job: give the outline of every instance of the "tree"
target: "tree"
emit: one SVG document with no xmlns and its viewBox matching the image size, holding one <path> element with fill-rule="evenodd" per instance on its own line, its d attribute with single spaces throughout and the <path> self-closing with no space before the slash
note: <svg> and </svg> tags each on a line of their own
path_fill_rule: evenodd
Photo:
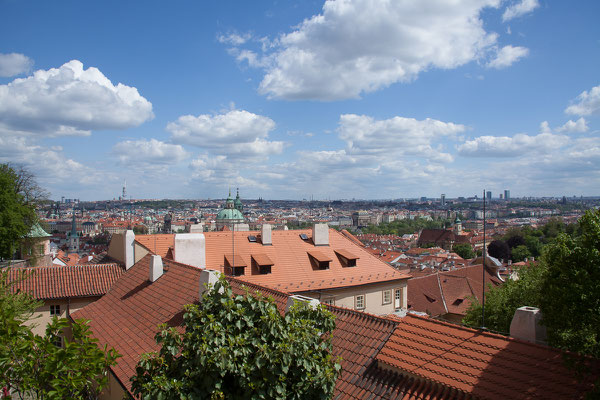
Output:
<svg viewBox="0 0 600 400">
<path fill-rule="evenodd" d="M 156 339 L 162 346 L 159 352 L 143 355 L 136 369 L 136 375 L 132 379 L 132 390 L 143 399 L 209 398 L 214 399 L 325 399 L 331 397 L 340 366 L 331 355 L 331 345 L 329 333 L 335 328 L 334 317 L 322 306 L 312 309 L 304 303 L 298 303 L 283 317 L 274 303 L 258 294 L 234 295 L 226 280 L 222 277 L 212 289 L 206 291 L 198 304 L 186 306 L 183 318 L 184 334 L 174 328 L 163 326 Z"/>
<path fill-rule="evenodd" d="M 519 245 L 511 251 L 511 257 L 513 262 L 518 262 L 522 261 L 531 256 L 531 254 L 527 246 L 523 245 Z"/>
<path fill-rule="evenodd" d="M 24 170 L 16 170 L 8 164 L 0 164 L 0 258 L 5 259 L 12 258 L 20 241 L 29 231 L 36 220 L 35 207 L 35 202 L 38 198 L 38 192 L 34 190 L 37 185 L 30 179 L 30 175 L 23 176 Z"/>
<path fill-rule="evenodd" d="M 25 324 L 39 303 L 27 293 L 14 294 L 5 269 L 0 274 L 0 386 L 12 390 L 18 399 L 30 398 L 55 400 L 68 398 L 82 400 L 95 399 L 100 391 L 107 383 L 108 377 L 106 373 L 109 366 L 114 364 L 118 355 L 114 350 L 100 349 L 97 345 L 97 340 L 92 337 L 88 326 L 83 320 L 70 324 L 69 320 L 56 318 L 47 326 L 45 336 L 34 335 L 30 326 Z M 68 328 L 72 329 L 72 339 L 62 341 L 62 333 Z"/>
<path fill-rule="evenodd" d="M 453 246 L 452 250 L 457 254 L 464 259 L 469 259 L 474 258 L 475 254 L 471 245 L 466 243 L 458 243 Z"/>
<path fill-rule="evenodd" d="M 555 242 L 548 246 L 541 260 L 547 267 L 546 278 L 542 285 L 543 297 L 540 304 L 543 315 L 543 323 L 547 328 L 549 341 L 553 346 L 600 358 L 600 210 L 587 212 L 579 221 L 580 236 L 573 238 L 565 234 L 559 234 Z"/>
<path fill-rule="evenodd" d="M 510 249 L 506 242 L 499 240 L 493 240 L 488 246 L 488 254 L 491 256 L 496 258 L 500 260 L 508 260 L 510 257 Z"/>
<path fill-rule="evenodd" d="M 545 270 L 543 266 L 531 264 L 517 269 L 519 280 L 508 279 L 502 286 L 497 287 L 493 287 L 486 293 L 485 310 L 485 327 L 493 331 L 509 333 L 510 324 L 517 309 L 522 306 L 530 306 L 539 307 L 542 294 L 541 286 Z M 467 325 L 473 327 L 478 328 L 482 326 L 482 304 L 474 297 L 471 303 L 462 322 Z"/>
</svg>

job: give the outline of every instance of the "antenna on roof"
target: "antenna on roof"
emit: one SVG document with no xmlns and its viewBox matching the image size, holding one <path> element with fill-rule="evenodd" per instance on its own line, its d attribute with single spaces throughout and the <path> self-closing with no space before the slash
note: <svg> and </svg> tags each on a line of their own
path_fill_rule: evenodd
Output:
<svg viewBox="0 0 600 400">
<path fill-rule="evenodd" d="M 483 249 L 482 256 L 483 254 L 482 261 L 483 262 L 482 269 L 482 324 L 481 328 L 485 330 L 485 265 L 487 249 L 486 248 L 486 207 L 485 188 L 483 191 Z"/>
</svg>

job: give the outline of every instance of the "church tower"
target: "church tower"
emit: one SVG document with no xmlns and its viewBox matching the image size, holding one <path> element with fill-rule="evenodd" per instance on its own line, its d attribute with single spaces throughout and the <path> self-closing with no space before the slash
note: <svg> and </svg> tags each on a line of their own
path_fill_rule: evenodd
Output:
<svg viewBox="0 0 600 400">
<path fill-rule="evenodd" d="M 80 240 L 79 235 L 77 231 L 76 214 L 75 208 L 73 208 L 72 225 L 71 232 L 68 233 L 68 253 L 79 253 Z"/>
</svg>

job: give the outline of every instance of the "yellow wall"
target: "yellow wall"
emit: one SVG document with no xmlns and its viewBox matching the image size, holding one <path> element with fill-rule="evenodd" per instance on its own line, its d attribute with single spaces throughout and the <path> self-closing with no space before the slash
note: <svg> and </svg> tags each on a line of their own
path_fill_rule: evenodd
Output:
<svg viewBox="0 0 600 400">
<path fill-rule="evenodd" d="M 115 232 L 112 236 L 107 253 L 108 256 L 123 263 L 125 262 L 125 254 L 123 233 L 117 234 Z"/>
<path fill-rule="evenodd" d="M 87 297 L 85 298 L 49 300 L 45 300 L 42 306 L 38 307 L 30 319 L 25 324 L 28 326 L 32 326 L 32 333 L 42 336 L 45 335 L 46 325 L 51 322 L 53 317 L 50 313 L 50 305 L 60 305 L 60 314 L 56 317 L 63 318 L 68 318 L 69 312 L 73 312 L 99 299 L 99 297 Z M 70 339 L 71 337 L 70 329 L 65 332 L 65 336 Z"/>
<path fill-rule="evenodd" d="M 108 384 L 102 392 L 98 398 L 98 400 L 121 400 L 128 397 L 125 397 L 126 392 L 121 385 L 112 372 L 109 372 L 109 379 Z"/>
<path fill-rule="evenodd" d="M 407 280 L 403 279 L 390 282 L 376 283 L 336 289 L 323 290 L 319 292 L 305 292 L 300 294 L 322 301 L 333 297 L 334 301 L 334 305 L 348 308 L 355 309 L 355 296 L 361 294 L 365 295 L 366 305 L 363 311 L 377 315 L 393 314 L 395 310 L 394 297 L 394 289 L 398 288 L 402 289 L 402 302 L 401 307 L 407 308 Z M 383 304 L 383 290 L 391 290 L 391 303 Z"/>
</svg>

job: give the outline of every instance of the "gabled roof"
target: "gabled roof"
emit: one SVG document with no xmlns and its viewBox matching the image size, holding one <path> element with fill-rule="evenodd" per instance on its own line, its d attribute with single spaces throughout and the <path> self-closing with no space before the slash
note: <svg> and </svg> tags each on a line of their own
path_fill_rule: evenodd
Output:
<svg viewBox="0 0 600 400">
<path fill-rule="evenodd" d="M 149 235 L 136 235 L 134 240 L 153 253 L 162 257 L 166 257 L 169 248 L 174 246 L 174 234 L 153 234 Z"/>
<path fill-rule="evenodd" d="M 58 266 L 23 268 L 9 268 L 9 280 L 15 282 L 12 290 L 30 293 L 35 299 L 42 300 L 96 296 L 101 296 L 105 294 L 124 272 L 124 268 L 116 264 L 98 264 L 94 265 Z M 19 280 L 23 272 L 27 278 L 23 280 Z"/>
<path fill-rule="evenodd" d="M 577 385 L 575 375 L 563 366 L 560 351 L 426 318 L 409 315 L 403 318 L 386 318 L 333 306 L 326 306 L 336 316 L 336 327 L 332 334 L 333 355 L 341 357 L 342 368 L 335 386 L 334 399 L 476 399 L 502 399 L 553 398 L 554 393 L 560 398 L 578 398 L 589 387 L 588 383 Z M 199 283 L 200 269 L 163 259 L 165 273 L 152 284 L 148 279 L 150 255 L 147 255 L 127 271 L 101 299 L 71 314 L 72 319 L 86 318 L 91 320 L 90 327 L 100 346 L 114 347 L 122 356 L 111 370 L 127 391 L 131 389 L 129 378 L 135 374 L 135 367 L 142 353 L 159 350 L 154 338 L 160 323 L 175 327 L 182 326 L 183 305 L 199 301 Z M 273 299 L 279 311 L 284 313 L 288 294 L 232 278 L 227 278 L 235 294 L 258 292 Z"/>
</svg>

